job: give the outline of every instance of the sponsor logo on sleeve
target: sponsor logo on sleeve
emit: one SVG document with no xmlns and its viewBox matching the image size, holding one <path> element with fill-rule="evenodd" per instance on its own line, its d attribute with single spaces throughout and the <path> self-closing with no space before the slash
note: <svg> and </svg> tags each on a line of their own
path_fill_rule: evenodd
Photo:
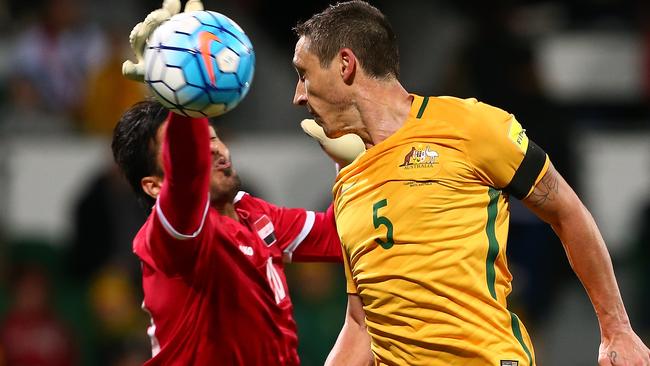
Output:
<svg viewBox="0 0 650 366">
<path fill-rule="evenodd" d="M 528 145 L 528 138 L 523 128 L 519 122 L 513 117 L 511 121 L 508 134 L 509 138 L 519 149 L 525 153 L 527 149 Z"/>
</svg>

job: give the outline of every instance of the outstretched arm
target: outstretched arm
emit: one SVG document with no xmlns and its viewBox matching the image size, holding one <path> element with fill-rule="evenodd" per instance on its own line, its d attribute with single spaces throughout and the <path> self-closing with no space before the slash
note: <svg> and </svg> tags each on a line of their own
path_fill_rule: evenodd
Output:
<svg viewBox="0 0 650 366">
<path fill-rule="evenodd" d="M 187 117 L 170 112 L 168 118 L 162 146 L 163 165 L 165 180 L 160 194 L 158 206 L 174 230 L 185 235 L 191 235 L 196 232 L 204 218 L 209 197 L 209 176 L 211 167 L 210 140 L 207 120 Z"/>
<path fill-rule="evenodd" d="M 572 268 L 584 286 L 596 312 L 600 326 L 601 340 L 598 359 L 600 366 L 619 365 L 650 365 L 650 351 L 633 330 L 624 306 L 616 280 L 611 260 L 603 239 L 592 216 L 571 188 L 552 165 L 523 203 L 540 218 L 550 224 L 562 242 Z"/>
<path fill-rule="evenodd" d="M 156 214 L 154 222 L 162 228 L 166 234 L 157 238 L 160 240 L 152 240 L 151 251 L 159 267 L 170 273 L 191 269 L 198 249 L 196 243 L 201 233 L 207 216 L 209 197 L 209 175 L 211 167 L 210 140 L 207 121 L 203 119 L 191 119 L 170 112 L 162 144 L 162 162 L 164 173 L 164 180 L 154 209 Z M 152 233 L 161 231 L 155 229 Z"/>
<path fill-rule="evenodd" d="M 330 353 L 325 363 L 325 366 L 335 366 L 339 365 L 346 366 L 368 366 L 374 364 L 374 357 L 371 351 L 370 344 L 370 337 L 367 331 L 365 323 L 365 315 L 360 297 L 355 294 L 348 294 L 348 302 L 345 322 L 335 344 Z"/>
</svg>

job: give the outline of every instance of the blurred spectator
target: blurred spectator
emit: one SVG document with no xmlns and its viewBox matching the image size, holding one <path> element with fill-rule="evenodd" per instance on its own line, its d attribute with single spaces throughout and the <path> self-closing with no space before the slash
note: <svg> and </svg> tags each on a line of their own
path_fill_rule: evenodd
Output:
<svg viewBox="0 0 650 366">
<path fill-rule="evenodd" d="M 74 210 L 74 238 L 69 251 L 68 266 L 71 276 L 81 282 L 81 286 L 88 290 L 85 298 L 93 321 L 94 345 L 98 356 L 93 365 L 102 366 L 141 364 L 148 358 L 150 351 L 146 330 L 148 323 L 148 318 L 145 312 L 141 310 L 142 292 L 140 285 L 140 267 L 136 256 L 132 253 L 131 242 L 140 226 L 144 221 L 144 213 L 138 205 L 130 188 L 112 162 L 93 178 L 80 194 Z"/>
<path fill-rule="evenodd" d="M 119 365 L 142 364 L 149 358 L 150 346 L 145 330 L 148 325 L 148 318 L 145 313 L 138 305 L 142 297 L 136 286 L 129 277 L 127 272 L 118 266 L 106 266 L 98 273 L 92 281 L 89 288 L 89 301 L 98 337 L 97 337 L 99 357 L 95 365 L 105 365 L 110 366 Z"/>
<path fill-rule="evenodd" d="M 84 106 L 81 124 L 82 130 L 87 133 L 110 136 L 116 123 L 124 111 L 137 102 L 143 99 L 148 92 L 144 84 L 129 80 L 122 76 L 121 71 L 123 60 L 135 58 L 123 33 L 123 28 L 110 33 L 108 56 L 102 67 L 91 72 L 87 84 L 87 98 Z"/>
<path fill-rule="evenodd" d="M 106 267 L 110 265 L 116 266 L 124 270 L 133 283 L 140 283 L 140 269 L 138 260 L 132 252 L 131 245 L 132 239 L 143 222 L 146 215 L 138 205 L 130 188 L 111 161 L 107 167 L 99 172 L 80 193 L 78 200 L 74 206 L 74 238 L 69 253 L 69 263 L 68 267 L 73 277 L 86 280 L 91 280 Z"/>
<path fill-rule="evenodd" d="M 50 290 L 51 284 L 43 268 L 31 265 L 27 265 L 16 270 L 15 278 L 11 281 L 13 288 L 12 294 L 13 300 L 0 328 L 0 337 L 6 365 L 34 366 L 70 366 L 78 364 L 77 345 L 68 327 L 59 317 L 51 306 L 52 300 Z"/>
<path fill-rule="evenodd" d="M 93 70 L 101 65 L 106 57 L 106 47 L 103 33 L 82 13 L 82 3 L 78 0 L 44 0 L 35 4 L 35 12 L 38 21 L 18 33 L 14 49 L 11 53 L 13 59 L 10 66 L 9 111 L 5 115 L 7 128 L 24 128 L 23 124 L 48 122 L 52 124 L 57 122 L 56 115 L 61 125 L 57 128 L 66 130 L 76 126 L 65 125 L 71 120 L 78 121 L 86 95 L 86 79 Z M 42 113 L 37 114 L 34 110 Z"/>
</svg>

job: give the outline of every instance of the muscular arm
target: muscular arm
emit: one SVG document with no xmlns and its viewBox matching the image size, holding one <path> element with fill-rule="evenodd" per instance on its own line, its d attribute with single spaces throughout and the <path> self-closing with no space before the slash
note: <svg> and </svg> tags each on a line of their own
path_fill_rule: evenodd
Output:
<svg viewBox="0 0 650 366">
<path fill-rule="evenodd" d="M 601 338 L 599 365 L 626 365 L 630 364 L 650 365 L 650 351 L 642 342 L 632 329 L 617 284 L 608 250 L 592 216 L 571 188 L 552 165 L 532 192 L 523 202 L 532 211 L 541 219 L 550 224 L 562 242 L 572 268 L 584 286 L 596 312 L 600 326 Z"/>
<path fill-rule="evenodd" d="M 335 366 L 339 365 L 344 366 L 366 366 L 374 364 L 374 357 L 370 348 L 370 337 L 367 331 L 365 323 L 365 317 L 360 296 L 353 294 L 348 294 L 348 302 L 345 322 L 335 344 L 330 353 L 325 363 L 325 366 Z"/>
</svg>

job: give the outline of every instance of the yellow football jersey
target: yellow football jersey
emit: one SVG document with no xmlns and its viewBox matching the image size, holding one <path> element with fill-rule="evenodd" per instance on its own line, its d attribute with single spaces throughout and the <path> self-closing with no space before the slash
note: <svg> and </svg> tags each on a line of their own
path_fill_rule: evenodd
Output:
<svg viewBox="0 0 650 366">
<path fill-rule="evenodd" d="M 534 366 L 534 351 L 528 334 L 516 315 L 508 310 L 506 299 L 511 290 L 511 277 L 505 256 L 509 216 L 508 195 L 525 198 L 548 169 L 549 161 L 545 153 L 526 137 L 525 131 L 513 115 L 475 100 L 446 97 L 422 97 L 412 94 L 413 100 L 409 116 L 402 128 L 382 142 L 369 149 L 339 173 L 334 187 L 336 220 L 343 247 L 348 292 L 358 294 L 362 299 L 377 364 L 444 366 L 459 365 Z"/>
</svg>

